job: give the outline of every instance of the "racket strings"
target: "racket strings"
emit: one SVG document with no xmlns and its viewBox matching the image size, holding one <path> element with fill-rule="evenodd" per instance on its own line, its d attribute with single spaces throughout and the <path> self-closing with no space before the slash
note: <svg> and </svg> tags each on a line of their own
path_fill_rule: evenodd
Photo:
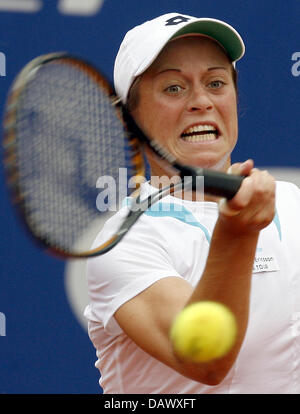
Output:
<svg viewBox="0 0 300 414">
<path fill-rule="evenodd" d="M 56 245 L 59 249 L 67 251 L 71 249 L 87 228 L 106 211 L 100 211 L 96 203 L 97 197 L 101 189 L 97 189 L 96 184 L 99 177 L 111 177 L 116 184 L 107 194 L 107 207 L 118 198 L 120 168 L 128 169 L 129 176 L 141 170 L 142 163 L 137 145 L 134 141 L 126 144 L 123 127 L 112 108 L 111 101 L 107 90 L 99 88 L 99 77 L 91 76 L 91 72 L 69 62 L 56 60 L 43 65 L 27 83 L 18 97 L 17 109 L 13 115 L 14 121 L 13 135 L 15 140 L 17 169 L 20 183 L 26 201 L 25 212 L 29 225 L 34 228 L 37 237 L 42 238 L 47 244 Z M 133 152 L 135 152 L 135 162 L 131 162 Z"/>
</svg>

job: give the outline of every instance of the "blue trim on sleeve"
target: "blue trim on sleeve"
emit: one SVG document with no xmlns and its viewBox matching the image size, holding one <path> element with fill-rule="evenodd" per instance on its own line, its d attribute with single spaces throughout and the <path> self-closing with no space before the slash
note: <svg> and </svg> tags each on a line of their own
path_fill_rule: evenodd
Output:
<svg viewBox="0 0 300 414">
<path fill-rule="evenodd" d="M 148 209 L 145 213 L 146 215 L 154 217 L 170 217 L 178 220 L 186 224 L 196 227 L 200 228 L 203 232 L 205 236 L 208 243 L 210 243 L 211 237 L 207 228 L 200 223 L 191 212 L 182 205 L 174 203 L 164 203 L 160 202 L 155 204 Z"/>
<path fill-rule="evenodd" d="M 276 211 L 273 221 L 277 228 L 277 229 L 279 236 L 280 242 L 282 239 L 281 225 L 280 223 L 279 216 L 277 212 L 278 211 Z"/>
<path fill-rule="evenodd" d="M 151 206 L 144 214 L 154 217 L 170 217 L 178 220 L 186 224 L 196 227 L 200 228 L 203 232 L 209 244 L 211 240 L 211 236 L 207 228 L 200 223 L 191 212 L 182 205 L 174 203 L 166 203 L 160 202 Z M 279 218 L 277 211 L 276 212 L 273 221 L 277 229 L 280 241 L 282 240 L 281 226 Z M 130 205 L 131 197 L 127 197 L 123 202 L 123 206 L 126 205 Z"/>
</svg>

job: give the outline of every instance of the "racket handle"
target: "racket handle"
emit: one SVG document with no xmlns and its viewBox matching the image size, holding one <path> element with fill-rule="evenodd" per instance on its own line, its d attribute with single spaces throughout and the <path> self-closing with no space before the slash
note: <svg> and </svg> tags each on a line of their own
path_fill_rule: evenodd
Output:
<svg viewBox="0 0 300 414">
<path fill-rule="evenodd" d="M 234 175 L 221 172 L 218 171 L 199 168 L 194 169 L 187 166 L 183 166 L 178 164 L 173 165 L 180 171 L 182 179 L 185 176 L 189 176 L 193 177 L 193 181 L 192 186 L 193 190 L 197 190 L 196 182 L 195 177 L 204 177 L 204 191 L 211 195 L 222 197 L 229 199 L 233 198 L 239 189 L 245 176 Z"/>
<path fill-rule="evenodd" d="M 228 199 L 233 198 L 238 191 L 241 185 L 243 180 L 246 177 L 237 175 L 222 173 L 217 171 L 209 170 L 203 170 L 204 182 L 204 191 L 212 195 L 224 197 Z"/>
</svg>

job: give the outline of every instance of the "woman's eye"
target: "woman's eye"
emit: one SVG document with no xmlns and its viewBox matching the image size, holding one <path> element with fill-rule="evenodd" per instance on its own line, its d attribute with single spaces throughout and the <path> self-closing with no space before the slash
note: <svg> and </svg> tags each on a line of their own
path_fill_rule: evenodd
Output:
<svg viewBox="0 0 300 414">
<path fill-rule="evenodd" d="M 210 82 L 209 87 L 215 89 L 221 88 L 221 87 L 226 84 L 224 82 L 219 80 L 215 80 L 215 81 Z"/>
<path fill-rule="evenodd" d="M 182 87 L 178 85 L 172 85 L 168 87 L 167 86 L 166 91 L 169 93 L 174 94 L 179 93 L 182 89 Z"/>
</svg>

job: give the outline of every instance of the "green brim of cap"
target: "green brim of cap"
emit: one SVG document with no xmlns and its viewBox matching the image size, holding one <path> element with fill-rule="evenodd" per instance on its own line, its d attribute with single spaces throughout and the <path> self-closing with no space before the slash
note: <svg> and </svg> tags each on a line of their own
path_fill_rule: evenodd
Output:
<svg viewBox="0 0 300 414">
<path fill-rule="evenodd" d="M 205 35 L 210 37 L 214 39 L 221 44 L 227 53 L 230 59 L 234 62 L 238 60 L 243 56 L 244 52 L 244 46 L 243 42 L 237 33 L 236 33 L 228 26 L 219 22 L 211 20 L 204 20 L 191 23 L 187 25 L 181 29 L 172 36 L 172 39 L 183 35 L 196 33 Z"/>
</svg>

